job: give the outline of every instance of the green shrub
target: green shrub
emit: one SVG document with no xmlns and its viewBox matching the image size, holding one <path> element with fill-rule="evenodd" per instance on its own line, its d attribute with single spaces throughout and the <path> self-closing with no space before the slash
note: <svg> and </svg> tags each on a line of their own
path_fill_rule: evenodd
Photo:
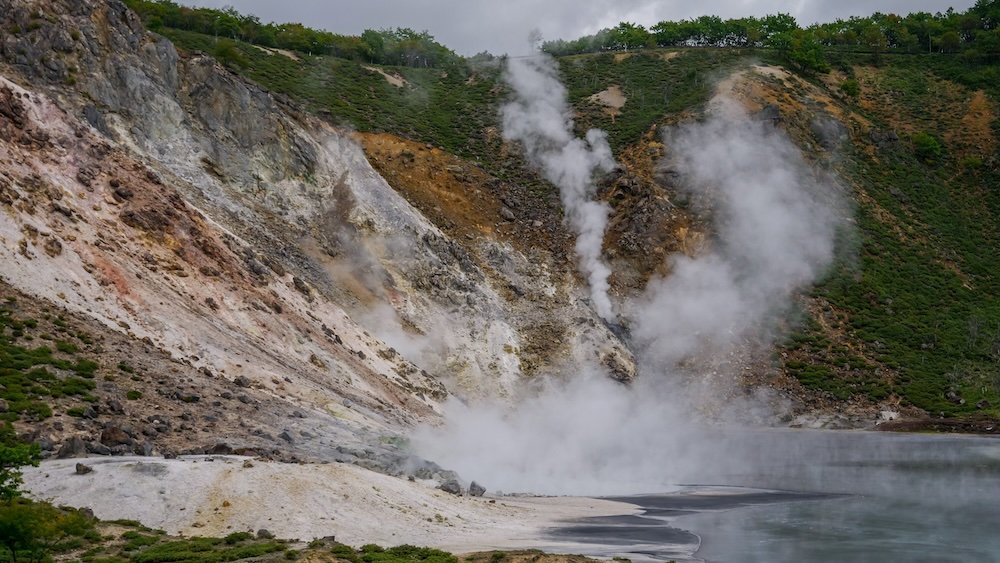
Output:
<svg viewBox="0 0 1000 563">
<path fill-rule="evenodd" d="M 219 61 L 227 66 L 246 67 L 249 63 L 237 44 L 233 41 L 226 39 L 220 39 L 212 51 L 213 56 Z"/>
<path fill-rule="evenodd" d="M 857 80 L 853 79 L 847 79 L 841 83 L 840 88 L 844 93 L 852 97 L 858 97 L 860 94 L 860 86 Z"/>
<path fill-rule="evenodd" d="M 925 132 L 919 132 L 913 135 L 912 140 L 915 156 L 922 162 L 929 164 L 934 164 L 939 160 L 943 152 L 943 148 L 938 140 L 930 134 Z"/>
<path fill-rule="evenodd" d="M 255 536 L 248 532 L 235 532 L 226 536 L 224 540 L 226 544 L 231 545 L 247 540 L 251 539 Z"/>
<path fill-rule="evenodd" d="M 0 504 L 0 544 L 5 547 L 11 561 L 22 559 L 26 561 L 40 561 L 51 560 L 52 555 L 81 548 L 88 542 L 100 541 L 100 537 L 96 531 L 94 521 L 75 510 L 57 508 L 47 503 L 38 503 L 25 500 L 18 500 Z"/>
<path fill-rule="evenodd" d="M 127 391 L 126 396 L 127 400 L 136 400 L 140 399 L 143 395 L 140 391 L 134 390 L 131 390 Z"/>
</svg>

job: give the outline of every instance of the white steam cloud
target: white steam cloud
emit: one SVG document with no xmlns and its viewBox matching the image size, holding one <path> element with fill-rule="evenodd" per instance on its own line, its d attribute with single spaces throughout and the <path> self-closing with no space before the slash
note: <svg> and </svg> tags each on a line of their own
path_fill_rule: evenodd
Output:
<svg viewBox="0 0 1000 563">
<path fill-rule="evenodd" d="M 585 139 L 575 137 L 565 89 L 559 80 L 555 63 L 548 55 L 539 54 L 533 57 L 509 59 L 504 76 L 514 93 L 514 99 L 501 109 L 504 140 L 521 142 L 530 161 L 539 168 L 543 176 L 559 188 L 563 206 L 570 226 L 577 236 L 575 247 L 581 269 L 587 277 L 594 309 L 604 320 L 615 321 L 615 314 L 608 294 L 610 269 L 602 260 L 603 240 L 610 210 L 607 204 L 593 199 L 596 188 L 593 181 L 595 171 L 608 172 L 616 167 L 604 131 L 588 130 Z"/>
<path fill-rule="evenodd" d="M 706 205 L 716 225 L 710 247 L 697 257 L 672 256 L 668 276 L 651 280 L 644 294 L 625 307 L 641 374 L 630 387 L 610 382 L 599 366 L 566 366 L 568 376 L 506 409 L 449 404 L 443 427 L 422 429 L 413 439 L 419 454 L 497 489 L 556 494 L 597 494 L 659 492 L 679 483 L 701 483 L 724 470 L 736 471 L 752 457 L 741 453 L 739 434 L 718 431 L 701 416 L 705 388 L 683 382 L 704 381 L 699 365 L 724 365 L 727 359 L 751 343 L 767 346 L 772 343 L 795 295 L 813 283 L 833 259 L 835 234 L 842 216 L 839 186 L 815 174 L 782 131 L 748 117 L 738 104 L 717 97 L 704 121 L 673 128 L 663 137 L 669 152 L 665 161 L 695 202 Z M 729 402 L 733 410 L 763 408 L 758 399 L 733 400 L 733 385 L 713 386 L 708 390 Z M 521 91 L 551 87 L 552 73 L 537 71 L 513 74 L 528 82 L 519 86 Z M 566 140 L 564 120 L 550 125 L 556 140 Z M 529 76 L 544 76 L 543 83 L 530 83 Z M 545 146 L 565 146 L 555 142 L 534 141 Z"/>
</svg>

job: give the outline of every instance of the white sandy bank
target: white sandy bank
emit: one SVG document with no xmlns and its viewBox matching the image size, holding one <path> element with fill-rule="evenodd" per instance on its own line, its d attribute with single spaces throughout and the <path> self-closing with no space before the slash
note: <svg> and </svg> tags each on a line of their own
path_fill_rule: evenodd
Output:
<svg viewBox="0 0 1000 563">
<path fill-rule="evenodd" d="M 305 540 L 332 535 L 351 546 L 374 542 L 381 545 L 417 544 L 459 552 L 544 546 L 557 550 L 561 546 L 540 538 L 540 532 L 561 520 L 580 517 L 636 513 L 636 506 L 586 498 L 559 497 L 549 498 L 501 497 L 491 503 L 489 498 L 456 497 L 425 484 L 379 474 L 349 464 L 299 465 L 252 461 L 253 467 L 244 467 L 245 458 L 234 456 L 197 457 L 174 460 L 128 457 L 51 460 L 25 472 L 25 483 L 32 496 L 62 505 L 90 508 L 101 519 L 132 519 L 173 534 L 218 536 L 237 531 L 268 529 L 278 537 Z M 80 461 L 94 468 L 88 475 L 75 475 L 75 464 Z"/>
</svg>

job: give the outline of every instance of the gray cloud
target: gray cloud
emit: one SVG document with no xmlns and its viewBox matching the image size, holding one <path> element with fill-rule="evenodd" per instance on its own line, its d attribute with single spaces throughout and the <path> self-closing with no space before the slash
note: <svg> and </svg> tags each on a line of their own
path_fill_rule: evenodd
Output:
<svg viewBox="0 0 1000 563">
<path fill-rule="evenodd" d="M 238 11 L 256 14 L 264 21 L 295 22 L 340 33 L 358 34 L 365 28 L 406 27 L 428 31 L 454 50 L 467 55 L 486 50 L 496 54 L 505 53 L 522 54 L 529 29 L 538 28 L 546 39 L 564 38 L 568 40 L 628 20 L 648 26 L 665 19 L 682 19 L 709 14 L 728 18 L 782 12 L 790 13 L 803 23 L 825 21 L 857 15 L 868 15 L 875 11 L 890 13 L 906 13 L 916 11 L 942 12 L 952 5 L 956 10 L 966 10 L 974 0 L 956 0 L 950 3 L 932 0 L 842 0 L 835 2 L 812 0 L 705 0 L 696 3 L 678 0 L 508 0 L 501 2 L 490 0 L 374 0 L 369 2 L 308 0 L 181 0 L 181 3 L 215 7 L 233 5 Z"/>
</svg>

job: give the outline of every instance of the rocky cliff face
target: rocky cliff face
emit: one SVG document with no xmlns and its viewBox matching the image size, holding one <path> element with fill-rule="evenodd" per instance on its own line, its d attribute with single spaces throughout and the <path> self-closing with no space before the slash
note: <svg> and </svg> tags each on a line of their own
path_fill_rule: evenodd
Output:
<svg viewBox="0 0 1000 563">
<path fill-rule="evenodd" d="M 227 71 L 206 55 L 180 57 L 169 41 L 149 33 L 121 2 L 0 0 L 0 25 L 7 31 L 0 46 L 0 259 L 5 290 L 52 309 L 68 311 L 78 323 L 102 334 L 122 356 L 138 355 L 155 375 L 155 404 L 131 404 L 127 412 L 109 407 L 125 390 L 106 360 L 98 375 L 96 416 L 71 422 L 62 412 L 30 426 L 55 444 L 76 437 L 96 443 L 105 430 L 126 424 L 136 445 L 149 409 L 161 409 L 166 417 L 196 414 L 213 418 L 206 424 L 151 433 L 148 449 L 196 449 L 217 442 L 317 457 L 378 458 L 335 446 L 371 444 L 421 421 L 433 421 L 447 397 L 512 397 L 525 372 L 521 359 L 530 355 L 533 369 L 557 367 L 566 356 L 586 348 L 626 380 L 635 372 L 631 355 L 590 310 L 576 277 L 553 254 L 527 254 L 496 236 L 453 239 L 402 198 L 372 167 L 352 137 Z"/>
</svg>

